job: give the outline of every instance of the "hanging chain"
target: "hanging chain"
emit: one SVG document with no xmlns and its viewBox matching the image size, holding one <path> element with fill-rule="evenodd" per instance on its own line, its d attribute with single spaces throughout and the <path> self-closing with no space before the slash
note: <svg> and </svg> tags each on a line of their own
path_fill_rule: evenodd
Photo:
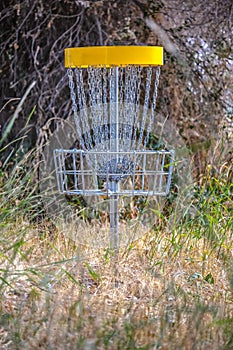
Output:
<svg viewBox="0 0 233 350">
<path fill-rule="evenodd" d="M 130 82 L 131 66 L 126 66 L 124 69 L 125 74 L 125 78 L 124 83 L 122 80 L 122 84 L 124 84 L 124 88 L 122 85 L 122 90 L 124 90 L 124 94 L 123 95 L 124 101 L 123 114 L 124 118 L 123 119 L 126 125 L 126 130 L 123 140 L 123 146 L 125 150 L 130 149 L 130 145 L 132 132 L 132 116 L 130 106 Z M 125 141 L 124 139 L 125 137 L 126 139 Z"/>
<path fill-rule="evenodd" d="M 95 68 L 92 66 L 87 68 L 88 78 L 88 86 L 89 102 L 90 114 L 91 118 L 89 119 L 90 125 L 89 124 L 89 129 L 92 129 L 93 133 L 93 139 L 96 145 L 97 141 L 98 134 L 97 130 L 97 126 L 96 109 L 96 104 L 95 85 Z"/>
<path fill-rule="evenodd" d="M 136 148 L 135 147 L 136 140 L 137 136 L 137 132 L 139 128 L 138 121 L 139 121 L 140 107 L 140 101 L 141 89 L 140 91 L 141 85 L 141 79 L 142 67 L 140 66 L 138 66 L 136 72 L 136 88 L 135 107 L 135 116 L 133 126 L 134 124 L 132 139 L 132 149 Z"/>
<path fill-rule="evenodd" d="M 149 135 L 152 129 L 152 125 L 154 120 L 154 114 L 156 106 L 157 95 L 159 82 L 160 72 L 160 66 L 156 66 L 158 67 L 154 67 L 155 73 L 155 79 L 154 86 L 153 97 L 150 114 L 148 126 L 146 135 L 144 141 L 144 147 L 145 149 L 148 142 L 149 138 Z"/>
<path fill-rule="evenodd" d="M 94 109 L 96 104 L 95 97 L 95 68 L 93 67 L 89 67 L 87 68 L 88 78 L 88 86 L 89 100 L 90 110 L 92 125 L 93 129 L 96 128 L 95 110 Z"/>
<path fill-rule="evenodd" d="M 102 94 L 102 71 L 101 67 L 96 67 L 95 70 L 95 100 L 96 104 L 95 106 L 96 120 L 98 125 L 102 125 L 103 123 L 103 113 Z M 102 135 L 101 136 L 102 138 Z"/>
<path fill-rule="evenodd" d="M 73 72 L 71 68 L 69 68 L 67 69 L 67 73 L 69 80 L 69 85 L 70 93 L 72 104 L 72 109 L 75 115 L 76 118 L 77 115 L 77 109 L 78 109 L 76 101 L 76 97 L 74 87 L 73 76 Z"/>
<path fill-rule="evenodd" d="M 90 134 L 89 125 L 88 109 L 87 98 L 87 94 L 85 93 L 83 77 L 84 68 L 75 68 L 76 80 L 78 86 L 77 87 L 77 91 L 78 99 L 80 102 L 80 116 L 79 120 L 80 126 L 79 125 L 80 129 L 82 124 L 82 128 L 83 132 L 82 138 L 84 138 L 85 145 L 85 149 L 90 149 L 93 147 L 92 144 L 92 138 Z"/>
<path fill-rule="evenodd" d="M 116 67 L 114 66 L 110 68 L 110 136 L 109 140 L 110 144 L 110 150 L 113 150 L 114 148 L 115 141 L 113 140 L 117 137 L 116 132 L 116 122 L 115 118 L 116 104 L 119 101 L 116 101 Z"/>
<path fill-rule="evenodd" d="M 145 149 L 148 142 L 152 127 L 152 123 L 153 125 L 155 111 L 157 98 L 158 92 L 159 81 L 160 73 L 160 67 L 158 66 L 159 67 L 154 67 L 155 73 L 155 79 L 154 86 L 153 99 L 152 101 L 150 114 L 148 126 L 146 131 L 146 135 L 144 141 L 144 149 Z"/>
<path fill-rule="evenodd" d="M 119 143 L 121 151 L 132 149 L 137 151 L 141 147 L 146 148 L 152 128 L 154 120 L 160 73 L 160 67 L 147 67 L 146 70 L 144 100 L 141 114 L 141 108 L 140 110 L 142 93 L 141 87 L 143 77 L 142 72 L 144 68 L 140 66 L 133 66 L 119 67 L 118 71 L 119 95 L 119 100 L 116 102 L 116 94 L 115 67 L 108 69 L 105 67 L 91 67 L 87 68 L 87 81 L 88 89 L 85 93 L 83 77 L 83 69 L 79 68 L 72 69 L 68 68 L 67 73 L 69 81 L 69 86 L 73 112 L 78 135 L 80 142 L 82 148 L 89 150 L 94 148 L 104 151 L 108 150 L 112 140 L 116 137 L 116 130 L 118 130 Z M 118 126 L 114 125 L 110 127 L 111 121 L 111 116 L 115 113 L 116 103 L 118 103 L 119 109 L 119 120 L 121 121 Z M 90 116 L 88 115 L 87 104 L 89 104 Z M 152 97 L 151 105 L 149 107 L 150 97 Z M 152 80 L 154 83 L 152 89 Z"/>
<path fill-rule="evenodd" d="M 130 73 L 129 90 L 130 96 L 129 100 L 130 106 L 130 114 L 131 124 L 134 124 L 135 114 L 135 103 L 136 85 L 136 71 L 135 66 L 132 66 L 131 69 Z"/>
<path fill-rule="evenodd" d="M 105 65 L 103 68 L 103 115 L 104 133 L 104 140 L 107 140 L 108 138 L 108 99 L 107 95 L 108 81 L 108 71 Z"/>
<path fill-rule="evenodd" d="M 69 81 L 69 85 L 70 93 L 72 104 L 72 109 L 74 114 L 74 118 L 76 126 L 77 133 L 81 144 L 82 148 L 84 148 L 84 145 L 83 140 L 81 136 L 80 124 L 79 121 L 78 112 L 78 108 L 76 100 L 75 88 L 74 81 L 74 76 L 73 71 L 71 68 L 67 68 L 67 73 Z"/>
<path fill-rule="evenodd" d="M 122 147 L 120 147 L 120 150 L 124 150 L 124 129 L 124 100 L 123 96 L 124 86 L 123 77 L 124 73 L 124 69 L 121 65 L 119 68 L 119 120 L 122 121 L 122 122 L 119 128 L 119 137 L 122 143 Z"/>
<path fill-rule="evenodd" d="M 149 101 L 150 92 L 151 82 L 152 72 L 152 68 L 150 65 L 147 69 L 146 85 L 145 90 L 145 94 L 143 112 L 142 119 L 140 129 L 140 133 L 138 141 L 137 149 L 139 149 L 142 141 L 145 130 L 147 116 Z"/>
</svg>

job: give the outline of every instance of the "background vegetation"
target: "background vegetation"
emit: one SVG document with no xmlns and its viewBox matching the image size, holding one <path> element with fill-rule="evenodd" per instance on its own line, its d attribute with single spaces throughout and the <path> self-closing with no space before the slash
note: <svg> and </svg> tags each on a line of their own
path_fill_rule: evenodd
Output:
<svg viewBox="0 0 233 350">
<path fill-rule="evenodd" d="M 0 349 L 207 349 L 233 349 L 233 302 L 232 186 L 232 1 L 181 1 L 177 0 L 87 1 L 2 0 L 0 6 L 0 54 L 1 60 L 0 151 L 1 158 L 0 183 Z M 190 162 L 193 166 L 192 181 L 184 194 L 176 183 L 163 211 L 154 211 L 154 221 L 149 231 L 144 232 L 139 215 L 133 221 L 132 230 L 142 230 L 140 239 L 121 249 L 116 270 L 109 250 L 91 248 L 92 240 L 97 240 L 100 230 L 108 230 L 108 223 L 101 218 L 84 215 L 80 223 L 71 222 L 65 227 L 59 227 L 47 215 L 43 202 L 43 194 L 39 190 L 40 177 L 38 169 L 46 142 L 56 130 L 71 114 L 68 86 L 63 65 L 63 51 L 65 47 L 95 45 L 162 45 L 165 49 L 165 61 L 159 86 L 158 113 L 176 127 L 177 135 L 188 149 Z M 72 238 L 81 235 L 90 237 L 89 245 L 79 244 Z M 144 206 L 143 210 L 153 212 L 151 208 Z M 183 203 L 181 212 L 179 202 Z"/>
</svg>

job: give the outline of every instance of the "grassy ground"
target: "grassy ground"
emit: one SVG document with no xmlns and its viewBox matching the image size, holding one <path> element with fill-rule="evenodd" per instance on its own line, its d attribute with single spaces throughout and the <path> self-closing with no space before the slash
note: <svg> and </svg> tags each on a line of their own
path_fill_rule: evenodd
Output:
<svg viewBox="0 0 233 350">
<path fill-rule="evenodd" d="M 174 216 L 175 206 L 171 208 L 171 213 L 161 213 L 149 231 L 141 233 L 141 238 L 120 249 L 118 261 L 114 262 L 110 252 L 105 248 L 91 249 L 92 244 L 84 245 L 70 239 L 67 231 L 71 230 L 71 226 L 59 229 L 41 213 L 38 204 L 40 199 L 33 181 L 33 170 L 26 166 L 31 155 L 27 155 L 13 167 L 12 171 L 3 171 L 0 176 L 0 291 L 0 348 L 9 350 L 18 349 L 81 349 L 85 350 L 104 349 L 197 349 L 224 350 L 233 349 L 233 267 L 232 258 L 233 252 L 232 175 L 230 165 L 222 165 L 216 173 L 209 168 L 201 183 L 192 187 L 190 191 L 191 200 L 178 223 L 174 224 Z M 91 232 L 91 236 L 98 233 L 98 226 L 85 221 L 85 230 Z M 76 227 L 76 235 L 83 235 L 83 228 Z M 107 224 L 103 224 L 102 229 L 109 229 Z"/>
</svg>

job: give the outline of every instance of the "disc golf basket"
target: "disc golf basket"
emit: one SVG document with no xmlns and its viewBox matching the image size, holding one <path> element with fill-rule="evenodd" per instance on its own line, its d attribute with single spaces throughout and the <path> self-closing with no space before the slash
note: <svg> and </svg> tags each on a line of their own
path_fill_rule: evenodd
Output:
<svg viewBox="0 0 233 350">
<path fill-rule="evenodd" d="M 54 149 L 54 156 L 58 188 L 59 192 L 70 195 L 87 195 L 108 196 L 110 205 L 110 248 L 117 252 L 118 249 L 118 206 L 119 196 L 150 196 L 159 195 L 166 196 L 170 188 L 174 157 L 174 152 L 167 150 L 149 150 L 148 146 L 154 121 L 158 85 L 159 81 L 160 67 L 163 63 L 163 47 L 128 46 L 124 47 L 120 46 L 116 47 L 106 47 L 65 48 L 65 65 L 67 69 L 72 107 L 77 132 L 78 146 L 73 149 Z"/>
</svg>

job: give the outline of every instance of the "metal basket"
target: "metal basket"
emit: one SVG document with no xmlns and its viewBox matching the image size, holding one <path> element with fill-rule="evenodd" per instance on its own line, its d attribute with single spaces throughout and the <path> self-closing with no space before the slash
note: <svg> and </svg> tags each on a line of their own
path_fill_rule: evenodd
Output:
<svg viewBox="0 0 233 350">
<path fill-rule="evenodd" d="M 114 152 L 86 152 L 82 150 L 74 149 L 70 150 L 60 149 L 54 150 L 54 157 L 56 169 L 57 181 L 59 192 L 71 195 L 93 195 L 110 196 L 114 195 L 129 196 L 135 196 L 139 195 L 150 196 L 159 195 L 166 196 L 169 192 L 174 161 L 174 152 L 165 150 L 155 151 L 148 150 L 144 151 Z"/>
</svg>

